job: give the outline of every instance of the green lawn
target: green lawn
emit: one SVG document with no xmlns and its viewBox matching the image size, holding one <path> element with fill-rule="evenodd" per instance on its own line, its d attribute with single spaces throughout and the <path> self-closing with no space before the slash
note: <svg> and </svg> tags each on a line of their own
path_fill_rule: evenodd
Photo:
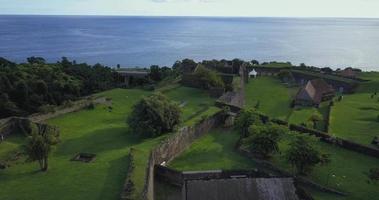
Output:
<svg viewBox="0 0 379 200">
<path fill-rule="evenodd" d="M 311 107 L 298 107 L 294 108 L 292 112 L 288 121 L 293 124 L 300 124 L 310 122 L 310 117 L 315 113 L 321 114 L 319 115 L 323 117 L 323 121 L 320 121 L 316 123 L 316 127 L 318 130 L 325 131 L 326 129 L 326 124 L 327 118 L 328 106 L 329 102 L 325 102 L 321 104 L 319 108 Z"/>
<path fill-rule="evenodd" d="M 367 79 L 372 81 L 363 83 L 358 87 L 356 93 L 344 96 L 343 100 L 340 102 L 336 101 L 331 113 L 330 128 L 330 132 L 339 137 L 347 139 L 367 145 L 369 146 L 374 136 L 379 136 L 378 129 L 379 131 L 379 123 L 377 120 L 379 113 L 379 94 L 372 98 L 370 97 L 375 91 L 379 91 L 379 73 L 362 73 L 361 78 Z"/>
<path fill-rule="evenodd" d="M 330 154 L 331 158 L 331 163 L 325 166 L 317 166 L 314 170 L 308 177 L 317 183 L 348 193 L 348 197 L 340 197 L 339 199 L 350 200 L 369 200 L 377 198 L 379 194 L 379 185 L 366 183 L 368 179 L 366 173 L 372 168 L 379 166 L 379 159 L 375 159 L 375 158 L 351 151 L 343 149 L 339 147 L 322 142 L 316 142 L 315 144 L 317 148 L 321 150 L 322 152 Z M 292 167 L 288 164 L 283 155 L 277 154 L 272 160 L 275 165 L 292 172 Z M 288 147 L 289 142 L 293 135 L 284 138 L 280 144 L 280 149 L 283 153 Z M 335 195 L 330 195 L 319 192 L 315 192 L 315 196 L 321 199 L 337 199 Z"/>
<path fill-rule="evenodd" d="M 178 157 L 169 163 L 169 167 L 184 171 L 203 170 L 228 169 L 251 169 L 255 167 L 255 163 L 252 161 L 242 156 L 238 153 L 234 151 L 234 147 L 240 136 L 235 131 L 231 131 L 220 129 L 215 129 L 201 138 L 196 141 L 186 150 Z"/>
<path fill-rule="evenodd" d="M 181 86 L 179 87 L 175 87 L 172 89 L 167 90 L 163 92 L 166 96 L 170 97 L 170 99 L 174 100 L 181 106 L 183 113 L 182 120 L 186 125 L 190 125 L 194 123 L 201 118 L 198 116 L 210 116 L 219 111 L 219 109 L 214 106 L 216 99 L 210 97 L 207 91 L 202 90 L 188 87 Z"/>
<path fill-rule="evenodd" d="M 258 110 L 272 117 L 282 119 L 287 121 L 291 113 L 290 104 L 299 88 L 289 88 L 284 84 L 281 83 L 277 78 L 273 77 L 259 77 L 254 79 L 250 79 L 245 89 L 246 93 L 246 108 L 254 108 L 258 101 L 260 105 Z"/>
<path fill-rule="evenodd" d="M 0 143 L 1 146 L 0 151 L 0 162 L 8 159 L 10 154 L 14 153 L 15 152 L 23 150 L 21 148 L 24 142 L 24 136 L 20 134 L 21 135 L 12 135 L 8 137 L 5 141 L 1 142 Z"/>
<path fill-rule="evenodd" d="M 168 135 L 153 139 L 142 139 L 129 131 L 126 122 L 126 118 L 132 107 L 143 96 L 151 95 L 151 92 L 134 89 L 117 89 L 97 94 L 99 96 L 104 96 L 112 98 L 112 112 L 104 105 L 97 105 L 94 110 L 85 110 L 68 114 L 49 120 L 48 123 L 59 127 L 61 131 L 61 142 L 55 147 L 49 158 L 49 170 L 45 173 L 38 172 L 38 166 L 37 162 L 18 164 L 0 172 L 0 199 L 22 200 L 55 199 L 118 199 L 126 176 L 128 164 L 127 156 L 131 147 L 136 149 L 135 170 L 132 178 L 135 183 L 136 193 L 141 192 L 150 150 Z M 210 107 L 203 112 L 211 114 L 217 111 L 211 105 L 213 100 L 200 90 L 179 87 L 171 90 L 166 94 L 171 98 L 177 101 L 186 101 L 187 103 L 182 106 L 184 123 L 196 119 L 195 113 L 206 105 Z M 69 160 L 79 152 L 92 153 L 96 154 L 96 160 L 91 163 L 74 162 Z M 17 148 L 17 143 L 13 145 L 13 140 L 8 140 L 0 145 L 0 154 L 12 148 Z"/>
</svg>

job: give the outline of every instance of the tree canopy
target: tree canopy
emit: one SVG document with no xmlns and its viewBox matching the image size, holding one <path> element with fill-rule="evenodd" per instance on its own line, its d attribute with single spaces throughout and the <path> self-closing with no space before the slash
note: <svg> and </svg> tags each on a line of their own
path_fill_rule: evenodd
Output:
<svg viewBox="0 0 379 200">
<path fill-rule="evenodd" d="M 314 166 L 318 164 L 324 164 L 329 162 L 329 155 L 325 154 L 323 154 L 317 149 L 313 146 L 311 138 L 308 136 L 299 135 L 297 136 L 296 136 L 295 140 L 290 143 L 289 148 L 286 153 L 287 159 L 291 165 L 295 168 L 298 174 L 302 174 L 305 175 L 310 172 L 311 172 Z"/>
<path fill-rule="evenodd" d="M 41 107 L 45 105 L 60 105 L 69 100 L 74 100 L 79 97 L 91 94 L 95 92 L 106 90 L 115 87 L 117 82 L 116 72 L 111 68 L 98 64 L 92 66 L 85 63 L 79 64 L 70 61 L 66 58 L 62 58 L 61 62 L 53 63 L 46 63 L 45 59 L 38 57 L 29 57 L 27 63 L 16 64 L 9 61 L 4 58 L 0 58 L 0 118 L 3 118 L 15 115 L 17 116 L 30 114 L 35 112 L 39 112 Z"/>
<path fill-rule="evenodd" d="M 132 112 L 129 116 L 127 121 L 132 131 L 138 134 L 142 135 L 146 137 L 154 137 L 173 131 L 176 125 L 180 124 L 180 119 L 181 111 L 178 105 L 174 102 L 170 100 L 165 96 L 159 93 L 157 93 L 150 96 L 142 98 L 133 108 Z"/>
</svg>

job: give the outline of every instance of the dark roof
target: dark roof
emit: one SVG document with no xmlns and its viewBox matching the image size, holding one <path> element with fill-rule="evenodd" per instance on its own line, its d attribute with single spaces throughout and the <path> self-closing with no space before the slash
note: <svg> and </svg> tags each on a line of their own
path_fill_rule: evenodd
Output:
<svg viewBox="0 0 379 200">
<path fill-rule="evenodd" d="M 301 88 L 296 96 L 297 101 L 298 100 L 302 100 L 311 101 L 314 103 L 318 104 L 321 102 L 324 95 L 327 95 L 331 93 L 334 93 L 334 90 L 332 86 L 328 84 L 322 79 L 313 79 L 315 80 L 308 81 L 308 82 L 305 87 Z"/>
<path fill-rule="evenodd" d="M 186 200 L 245 200 L 249 199 L 260 200 L 297 200 L 296 189 L 292 178 L 237 178 L 235 179 L 224 179 L 202 180 L 195 180 L 187 181 L 186 188 Z"/>
</svg>

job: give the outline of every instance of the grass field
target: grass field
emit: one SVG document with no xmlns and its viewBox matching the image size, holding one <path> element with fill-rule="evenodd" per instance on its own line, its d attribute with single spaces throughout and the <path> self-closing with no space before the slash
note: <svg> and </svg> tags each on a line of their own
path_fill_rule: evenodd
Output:
<svg viewBox="0 0 379 200">
<path fill-rule="evenodd" d="M 246 108 L 253 108 L 259 100 L 259 108 L 258 110 L 272 117 L 287 120 L 291 114 L 291 110 L 290 105 L 293 98 L 298 90 L 298 88 L 289 88 L 283 84 L 277 79 L 273 77 L 259 77 L 255 79 L 250 79 L 245 89 L 246 93 Z"/>
<path fill-rule="evenodd" d="M 315 182 L 347 193 L 348 197 L 339 197 L 338 199 L 353 200 L 369 200 L 377 198 L 379 194 L 378 185 L 367 183 L 368 179 L 366 173 L 372 168 L 379 166 L 379 160 L 362 154 L 340 148 L 339 147 L 322 142 L 316 142 L 315 146 L 323 152 L 331 155 L 331 163 L 324 166 L 317 166 L 309 176 Z M 277 154 L 272 160 L 274 164 L 289 171 L 292 171 L 292 167 L 287 163 L 284 156 Z M 289 142 L 292 136 L 287 136 L 280 142 L 280 149 L 283 153 L 289 146 Z M 315 197 L 318 197 L 323 200 L 326 199 L 337 199 L 335 196 L 319 192 L 315 192 Z"/>
<path fill-rule="evenodd" d="M 379 136 L 378 129 L 379 131 L 379 123 L 377 120 L 379 113 L 379 95 L 374 96 L 372 99 L 371 96 L 375 91 L 379 91 L 379 73 L 362 73 L 361 78 L 367 79 L 372 81 L 362 83 L 357 89 L 356 93 L 344 96 L 343 100 L 340 102 L 336 101 L 331 113 L 330 126 L 330 132 L 337 136 L 367 145 L 369 146 L 374 136 Z"/>
<path fill-rule="evenodd" d="M 12 135 L 4 141 L 0 143 L 1 146 L 0 151 L 0 162 L 6 160 L 8 160 L 12 153 L 13 154 L 14 152 L 18 152 L 22 150 L 21 148 L 24 142 L 24 136 L 22 135 Z"/>
<path fill-rule="evenodd" d="M 316 129 L 320 130 L 321 131 L 325 131 L 326 129 L 326 125 L 328 108 L 328 102 L 325 102 L 321 104 L 319 108 L 311 107 L 298 107 L 294 108 L 290 116 L 288 121 L 293 124 L 300 124 L 309 122 L 311 117 L 314 113 L 318 113 L 319 115 L 323 117 L 323 121 L 320 121 L 316 123 Z"/>
<path fill-rule="evenodd" d="M 61 142 L 54 149 L 49 158 L 49 170 L 45 173 L 40 173 L 37 162 L 18 164 L 0 172 L 0 199 L 24 200 L 53 199 L 118 199 L 126 176 L 128 164 L 127 156 L 131 147 L 137 150 L 135 172 L 132 177 L 135 183 L 136 193 L 140 192 L 142 189 L 146 166 L 150 149 L 167 136 L 151 139 L 142 139 L 129 131 L 126 122 L 126 118 L 132 107 L 141 97 L 152 93 L 141 90 L 134 90 L 116 89 L 96 95 L 112 98 L 112 112 L 104 105 L 99 105 L 93 110 L 85 110 L 64 115 L 48 121 L 48 123 L 58 126 L 61 131 Z M 166 95 L 178 101 L 187 97 L 187 104 L 182 107 L 184 116 L 191 116 L 195 110 L 199 109 L 200 102 L 211 104 L 211 99 L 195 89 L 190 91 L 186 88 L 176 88 Z M 96 160 L 91 163 L 74 162 L 69 160 L 79 152 L 92 153 L 96 154 Z M 0 145 L 1 153 L 12 146 L 12 139 Z M 186 92 L 195 92 L 193 96 L 186 94 Z"/>
<path fill-rule="evenodd" d="M 182 108 L 183 113 L 182 120 L 186 125 L 190 125 L 185 122 L 193 122 L 197 120 L 192 120 L 204 114 L 209 115 L 209 116 L 220 110 L 214 106 L 215 99 L 210 97 L 207 91 L 197 89 L 188 87 L 181 86 L 162 92 L 171 99 L 177 102 Z"/>
<path fill-rule="evenodd" d="M 255 167 L 255 163 L 234 151 L 234 147 L 240 136 L 236 132 L 220 129 L 215 129 L 208 134 L 204 136 L 196 141 L 186 150 L 178 157 L 169 163 L 169 167 L 184 171 L 203 170 L 226 169 L 251 169 Z"/>
</svg>

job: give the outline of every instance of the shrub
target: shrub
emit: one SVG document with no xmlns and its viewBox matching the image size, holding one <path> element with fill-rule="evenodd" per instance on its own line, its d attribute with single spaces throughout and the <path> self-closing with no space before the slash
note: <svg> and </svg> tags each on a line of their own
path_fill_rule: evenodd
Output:
<svg viewBox="0 0 379 200">
<path fill-rule="evenodd" d="M 40 166 L 41 171 L 47 171 L 48 167 L 48 156 L 51 150 L 51 146 L 55 143 L 57 138 L 54 136 L 52 131 L 45 125 L 41 124 L 37 124 L 37 127 L 33 129 L 32 134 L 28 137 L 27 142 L 25 146 L 25 152 L 26 152 L 28 156 L 28 160 L 33 161 L 38 161 Z"/>
<path fill-rule="evenodd" d="M 214 71 L 206 68 L 202 65 L 198 65 L 195 72 L 194 73 L 200 80 L 202 83 L 204 89 L 208 89 L 211 87 L 224 87 L 224 83 L 221 77 Z"/>
<path fill-rule="evenodd" d="M 146 137 L 155 137 L 171 131 L 180 123 L 180 116 L 181 112 L 179 106 L 160 93 L 158 93 L 151 96 L 142 98 L 133 108 L 132 112 L 128 118 L 128 123 L 132 130 L 138 134 L 142 135 Z"/>
<path fill-rule="evenodd" d="M 278 143 L 282 135 L 286 134 L 289 132 L 288 128 L 283 126 L 273 124 L 269 124 L 267 125 L 254 125 L 250 126 L 249 131 L 249 136 L 245 138 L 242 142 L 244 146 L 248 148 L 252 153 L 258 156 L 263 158 L 267 158 L 271 157 L 272 153 L 279 152 L 279 148 Z"/>
<path fill-rule="evenodd" d="M 238 116 L 237 117 L 235 123 L 235 127 L 241 134 L 242 135 L 247 135 L 248 133 L 248 128 L 253 124 L 254 124 L 258 125 L 263 123 L 261 118 L 258 113 L 253 110 L 242 110 Z"/>
</svg>

